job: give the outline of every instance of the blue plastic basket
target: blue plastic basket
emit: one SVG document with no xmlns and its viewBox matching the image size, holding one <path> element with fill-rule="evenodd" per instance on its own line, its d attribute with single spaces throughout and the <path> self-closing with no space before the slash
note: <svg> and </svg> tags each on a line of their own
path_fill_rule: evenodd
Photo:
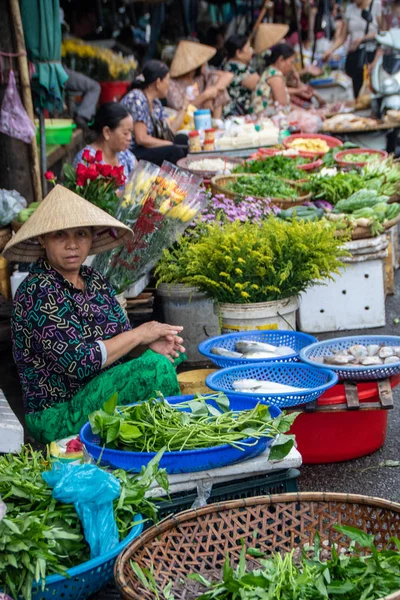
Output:
<svg viewBox="0 0 400 600">
<path fill-rule="evenodd" d="M 284 408 L 306 403 L 315 400 L 328 389 L 337 383 L 338 377 L 334 372 L 327 369 L 322 369 L 300 363 L 282 363 L 260 362 L 253 365 L 243 365 L 220 370 L 208 376 L 206 380 L 207 386 L 214 390 L 222 391 L 229 395 L 242 399 L 254 398 L 269 405 Z M 280 383 L 302 388 L 306 388 L 305 391 L 271 394 L 233 391 L 233 383 L 240 379 L 255 379 Z"/>
<path fill-rule="evenodd" d="M 233 366 L 259 363 L 262 359 L 242 359 L 225 357 L 221 357 L 211 353 L 211 348 L 216 347 L 234 351 L 236 343 L 240 341 L 255 341 L 270 344 L 276 346 L 287 346 L 293 348 L 293 354 L 268 359 L 268 362 L 297 362 L 299 359 L 299 353 L 305 347 L 316 342 L 316 338 L 310 335 L 298 332 L 282 330 L 264 331 L 255 330 L 223 335 L 211 338 L 201 343 L 198 347 L 199 352 L 208 358 L 219 367 L 225 368 Z"/>
<path fill-rule="evenodd" d="M 90 596 L 98 591 L 113 578 L 113 574 L 114 564 L 117 557 L 122 551 L 132 540 L 140 535 L 143 529 L 142 516 L 137 514 L 134 518 L 135 524 L 127 536 L 114 549 L 100 557 L 90 560 L 68 570 L 69 577 L 57 575 L 52 575 L 46 578 L 44 591 L 39 587 L 34 586 L 32 590 L 32 600 L 85 600 Z"/>
<path fill-rule="evenodd" d="M 272 444 L 274 438 L 262 438 L 257 441 L 253 438 L 249 438 L 244 442 L 255 444 L 241 449 L 235 448 L 228 444 L 196 450 L 165 452 L 160 460 L 159 467 L 165 468 L 168 474 L 194 472 L 223 467 L 244 460 L 256 457 L 263 452 Z M 80 439 L 85 445 L 87 452 L 97 461 L 100 457 L 102 465 L 118 468 L 133 472 L 140 472 L 143 466 L 147 464 L 156 454 L 155 452 L 133 452 L 104 448 L 101 444 L 99 437 L 92 432 L 90 423 L 85 423 L 80 432 Z M 236 411 L 248 410 L 254 408 L 258 402 L 255 398 L 241 398 L 228 394 L 231 410 Z M 167 398 L 169 404 L 175 404 L 193 399 L 194 395 L 186 395 Z M 282 411 L 271 405 L 270 410 L 271 417 L 276 418 Z M 217 407 L 213 400 L 209 403 Z"/>
<path fill-rule="evenodd" d="M 339 350 L 344 350 L 356 344 L 360 344 L 365 346 L 373 344 L 389 346 L 400 346 L 400 336 L 365 336 L 356 336 L 336 338 L 315 343 L 302 350 L 300 354 L 301 360 L 310 365 L 324 368 L 324 365 L 319 365 L 311 359 L 315 358 L 330 355 Z M 400 373 L 400 357 L 398 362 L 391 364 L 372 366 L 363 366 L 359 365 L 351 366 L 339 366 L 329 365 L 329 369 L 335 371 L 341 380 L 373 380 L 384 379 Z"/>
</svg>

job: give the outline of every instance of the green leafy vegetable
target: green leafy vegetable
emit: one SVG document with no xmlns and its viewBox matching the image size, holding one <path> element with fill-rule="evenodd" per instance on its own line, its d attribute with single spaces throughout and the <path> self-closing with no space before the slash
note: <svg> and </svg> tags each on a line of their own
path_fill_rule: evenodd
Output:
<svg viewBox="0 0 400 600">
<path fill-rule="evenodd" d="M 251 196 L 267 198 L 275 198 L 294 199 L 300 195 L 301 195 L 299 189 L 279 179 L 276 175 L 268 174 L 259 174 L 261 175 L 248 176 L 244 175 L 229 184 L 227 188 L 232 192 L 246 196 Z"/>
<path fill-rule="evenodd" d="M 25 447 L 19 455 L 5 455 L 0 458 L 0 495 L 7 508 L 6 516 L 0 523 L 0 588 L 9 593 L 15 598 L 22 596 L 25 600 L 31 600 L 32 585 L 52 574 L 65 574 L 66 570 L 90 559 L 89 547 L 85 540 L 80 520 L 73 505 L 58 503 L 52 496 L 52 489 L 45 483 L 42 474 L 51 468 L 51 463 L 39 452 L 32 451 L 29 447 Z M 139 513 L 156 521 L 157 513 L 156 505 L 145 496 L 154 480 L 162 487 L 168 490 L 168 481 L 164 471 L 157 468 L 161 456 L 160 452 L 143 470 L 141 474 L 128 477 L 126 471 L 120 470 L 112 472 L 121 482 L 121 494 L 114 504 L 115 515 L 120 535 L 120 539 L 124 539 L 132 527 L 133 517 Z"/>
<path fill-rule="evenodd" d="M 287 432 L 298 413 L 283 415 L 272 419 L 267 405 L 259 404 L 253 409 L 236 412 L 229 409 L 229 399 L 221 392 L 205 397 L 197 394 L 193 400 L 173 405 L 169 404 L 159 392 L 159 397 L 131 406 L 114 408 L 109 413 L 104 410 L 96 411 L 90 415 L 89 419 L 93 433 L 98 434 L 105 445 L 109 447 L 138 452 L 156 452 L 165 448 L 169 451 L 178 451 L 205 448 L 227 444 L 240 449 L 255 445 L 259 439 Z M 285 436 L 272 454 L 281 457 L 286 456 L 293 446 L 293 436 Z M 111 408 L 113 404 L 108 401 L 107 405 Z M 214 401 L 218 409 L 209 402 Z"/>
<path fill-rule="evenodd" d="M 286 156 L 278 155 L 259 159 L 246 161 L 243 165 L 236 166 L 232 173 L 251 173 L 278 176 L 290 180 L 297 180 L 302 179 L 307 176 L 305 172 L 297 168 L 298 165 L 309 163 L 310 159 L 299 157 L 290 158 Z"/>
</svg>

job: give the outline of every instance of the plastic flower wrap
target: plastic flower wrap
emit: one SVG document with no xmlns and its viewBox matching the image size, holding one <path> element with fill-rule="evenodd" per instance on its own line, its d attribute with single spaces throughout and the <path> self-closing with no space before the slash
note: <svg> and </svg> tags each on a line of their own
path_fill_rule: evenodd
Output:
<svg viewBox="0 0 400 600">
<path fill-rule="evenodd" d="M 191 222 L 205 208 L 206 198 L 200 191 L 201 178 L 181 170 L 165 161 L 156 175 L 150 164 L 141 161 L 138 167 L 139 173 L 135 174 L 127 185 L 123 197 L 115 214 L 117 218 L 133 229 L 134 237 L 127 247 L 118 248 L 98 256 L 94 260 L 93 267 L 104 274 L 119 293 L 125 290 L 153 268 L 160 258 L 164 249 L 172 245 L 182 234 Z M 148 175 L 152 183 L 148 185 Z"/>
</svg>

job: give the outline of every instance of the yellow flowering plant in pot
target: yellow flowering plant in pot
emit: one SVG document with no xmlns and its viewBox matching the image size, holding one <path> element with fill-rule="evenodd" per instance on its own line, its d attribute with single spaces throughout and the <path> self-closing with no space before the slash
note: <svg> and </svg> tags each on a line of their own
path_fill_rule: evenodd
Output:
<svg viewBox="0 0 400 600">
<path fill-rule="evenodd" d="M 272 217 L 259 224 L 235 222 L 231 223 L 216 222 L 205 227 L 204 232 L 200 237 L 183 238 L 178 246 L 166 251 L 156 270 L 157 282 L 171 284 L 178 283 L 195 287 L 217 301 L 222 317 L 222 329 L 226 331 L 270 326 L 276 328 L 295 327 L 295 312 L 298 305 L 298 295 L 310 286 L 332 278 L 344 266 L 340 259 L 348 254 L 342 246 L 343 240 L 335 237 L 335 227 L 325 221 L 315 222 L 298 221 L 286 222 Z"/>
</svg>

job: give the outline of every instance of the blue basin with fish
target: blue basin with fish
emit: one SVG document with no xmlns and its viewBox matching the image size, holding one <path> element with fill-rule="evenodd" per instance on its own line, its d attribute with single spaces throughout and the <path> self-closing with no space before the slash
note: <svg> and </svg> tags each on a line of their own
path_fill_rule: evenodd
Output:
<svg viewBox="0 0 400 600">
<path fill-rule="evenodd" d="M 267 449 L 272 444 L 274 437 L 258 439 L 250 438 L 242 441 L 253 445 L 239 449 L 228 444 L 195 450 L 188 450 L 168 452 L 164 452 L 159 464 L 159 468 L 164 468 L 170 474 L 195 472 L 222 467 L 241 461 L 256 457 Z M 150 460 L 155 457 L 156 452 L 133 452 L 106 448 L 101 443 L 99 436 L 93 434 L 89 421 L 81 428 L 80 438 L 87 451 L 96 461 L 100 459 L 101 465 L 133 472 L 140 472 L 143 466 L 147 465 Z M 258 401 L 255 397 L 239 398 L 233 395 L 227 394 L 230 404 L 230 410 L 237 411 L 250 410 L 256 407 Z M 166 400 L 172 405 L 194 399 L 194 395 L 167 397 Z M 280 409 L 275 406 L 269 407 L 271 417 L 275 418 L 281 414 Z M 214 400 L 206 401 L 215 408 L 219 408 Z M 181 408 L 187 412 L 190 408 Z"/>
</svg>

